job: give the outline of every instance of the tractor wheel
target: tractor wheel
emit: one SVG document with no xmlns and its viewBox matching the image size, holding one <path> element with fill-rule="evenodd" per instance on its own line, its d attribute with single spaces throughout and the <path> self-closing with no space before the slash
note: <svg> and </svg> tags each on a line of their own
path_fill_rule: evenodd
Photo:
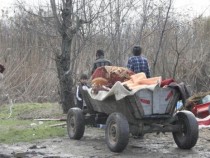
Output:
<svg viewBox="0 0 210 158">
<path fill-rule="evenodd" d="M 195 146 L 196 142 L 197 143 L 199 131 L 198 128 L 198 123 L 195 117 L 191 112 L 187 111 L 180 111 L 182 112 L 178 112 L 176 115 L 178 119 L 175 123 L 176 124 L 180 125 L 181 127 L 180 131 L 172 133 L 174 138 L 175 142 L 179 148 L 184 149 L 190 149 Z"/>
<path fill-rule="evenodd" d="M 108 118 L 106 122 L 105 139 L 108 146 L 111 151 L 115 152 L 119 152 L 123 151 L 126 147 L 128 143 L 129 139 L 129 125 L 127 120 L 125 116 L 120 113 L 112 113 Z"/>
<path fill-rule="evenodd" d="M 79 108 L 72 108 L 68 111 L 67 118 L 67 128 L 68 134 L 70 139 L 80 140 L 83 137 L 85 129 L 85 122 L 83 113 L 81 109 Z"/>
</svg>

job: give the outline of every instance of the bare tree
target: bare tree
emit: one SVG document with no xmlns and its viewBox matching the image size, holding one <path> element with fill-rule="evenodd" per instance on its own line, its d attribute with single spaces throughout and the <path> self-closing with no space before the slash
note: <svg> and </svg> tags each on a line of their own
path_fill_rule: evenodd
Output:
<svg viewBox="0 0 210 158">
<path fill-rule="evenodd" d="M 188 39 L 181 40 L 181 42 L 179 40 L 181 38 L 185 35 L 183 34 L 181 34 L 177 32 L 177 29 L 175 32 L 175 46 L 173 46 L 173 43 L 171 46 L 174 51 L 175 51 L 176 55 L 175 65 L 174 66 L 173 73 L 172 77 L 175 79 L 176 77 L 177 69 L 179 61 L 180 58 L 183 53 L 186 53 L 186 49 L 190 42 L 190 38 Z M 182 43 L 183 46 L 180 48 L 179 48 L 181 44 L 180 43 Z M 180 37 L 181 35 L 182 37 Z"/>
<path fill-rule="evenodd" d="M 73 10 L 74 10 L 73 6 L 74 8 L 73 0 L 63 0 L 62 3 L 61 17 L 60 18 L 58 14 L 56 5 L 55 0 L 50 0 L 51 4 L 52 10 L 55 20 L 56 25 L 59 33 L 60 33 L 62 39 L 61 44 L 61 52 L 57 52 L 56 55 L 56 63 L 59 81 L 60 87 L 60 97 L 63 110 L 64 113 L 67 113 L 69 109 L 70 108 L 75 106 L 74 100 L 74 96 L 72 93 L 73 84 L 73 80 L 72 75 L 73 73 L 70 67 L 70 66 L 74 64 L 70 63 L 74 61 L 71 60 L 71 48 L 74 35 L 76 34 L 84 22 L 83 20 L 78 17 L 78 15 L 75 16 Z"/>
<path fill-rule="evenodd" d="M 157 52 L 156 51 L 155 56 L 153 64 L 153 70 L 152 68 L 153 72 L 152 70 L 153 75 L 156 75 L 156 72 L 155 72 L 158 59 L 159 54 L 161 49 L 162 44 L 165 31 L 166 31 L 166 27 L 169 17 L 170 10 L 172 5 L 172 0 L 169 0 L 169 2 L 167 10 L 165 17 L 165 19 L 162 29 L 159 39 L 159 42 Z"/>
<path fill-rule="evenodd" d="M 164 78 L 169 77 L 173 77 L 177 80 L 181 80 L 191 85 L 194 91 L 201 91 L 208 90 L 209 80 L 209 52 L 210 48 L 209 37 L 210 20 L 201 16 L 192 20 L 182 20 L 173 10 L 172 1 L 152 0 L 116 0 L 118 1 L 110 0 L 51 0 L 49 4 L 40 3 L 39 6 L 27 6 L 22 3 L 15 8 L 14 16 L 10 17 L 6 10 L 0 20 L 0 60 L 6 67 L 4 85 L 11 97 L 17 102 L 44 102 L 42 101 L 54 102 L 61 101 L 65 113 L 69 108 L 74 106 L 74 91 L 76 80 L 79 74 L 83 72 L 88 73 L 94 60 L 95 52 L 99 47 L 106 51 L 106 57 L 112 60 L 114 64 L 121 66 L 125 66 L 131 47 L 135 44 L 141 44 L 144 49 L 144 53 L 153 67 L 155 75 L 160 75 Z M 56 92 L 59 91 L 60 96 Z"/>
</svg>

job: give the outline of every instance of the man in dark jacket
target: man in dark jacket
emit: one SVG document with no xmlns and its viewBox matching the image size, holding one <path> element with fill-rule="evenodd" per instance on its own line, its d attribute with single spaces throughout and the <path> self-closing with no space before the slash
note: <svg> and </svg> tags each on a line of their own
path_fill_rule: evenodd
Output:
<svg viewBox="0 0 210 158">
<path fill-rule="evenodd" d="M 3 78 L 3 73 L 5 69 L 5 68 L 1 63 L 0 66 L 0 82 Z"/>
<path fill-rule="evenodd" d="M 99 67 L 104 66 L 111 66 L 112 65 L 110 61 L 104 58 L 104 51 L 102 50 L 97 50 L 96 55 L 96 59 L 93 65 L 93 70 L 92 68 L 91 74 L 93 74 L 95 70 Z"/>
<path fill-rule="evenodd" d="M 3 73 L 5 69 L 5 68 L 1 63 L 0 66 L 0 106 L 3 99 L 4 101 L 5 96 L 6 96 L 4 92 L 3 77 L 4 79 Z"/>
<path fill-rule="evenodd" d="M 1 63 L 0 65 L 0 73 L 3 73 L 5 69 L 5 68 Z"/>
</svg>

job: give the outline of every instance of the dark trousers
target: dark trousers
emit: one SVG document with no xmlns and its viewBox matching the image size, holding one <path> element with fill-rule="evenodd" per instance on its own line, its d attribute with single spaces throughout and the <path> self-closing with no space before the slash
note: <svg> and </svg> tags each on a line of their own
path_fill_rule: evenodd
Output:
<svg viewBox="0 0 210 158">
<path fill-rule="evenodd" d="M 83 101 L 81 101 L 77 100 L 77 107 L 81 109 L 83 108 Z"/>
</svg>

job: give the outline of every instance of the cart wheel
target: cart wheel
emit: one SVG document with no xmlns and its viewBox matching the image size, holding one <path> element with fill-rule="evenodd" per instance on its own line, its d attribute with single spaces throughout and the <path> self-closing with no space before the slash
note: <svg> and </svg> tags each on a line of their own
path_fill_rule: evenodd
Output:
<svg viewBox="0 0 210 158">
<path fill-rule="evenodd" d="M 182 125 L 181 126 L 181 130 L 178 132 L 173 132 L 173 137 L 175 141 L 175 142 L 179 148 L 184 149 L 190 149 L 195 146 L 195 145 L 197 142 L 199 130 L 198 132 L 198 125 L 197 121 L 192 113 L 188 111 L 180 111 L 182 112 L 178 112 L 176 115 L 178 118 L 178 120 L 174 123 Z"/>
<path fill-rule="evenodd" d="M 68 111 L 67 118 L 67 129 L 69 137 L 69 138 L 77 140 L 81 139 L 83 137 L 85 129 L 85 125 L 84 116 L 82 110 L 78 108 L 72 108 Z"/>
<path fill-rule="evenodd" d="M 106 122 L 105 139 L 108 146 L 111 151 L 116 152 L 120 152 L 124 150 L 128 143 L 129 139 L 129 125 L 127 120 L 125 116 L 120 113 L 112 113 L 108 118 Z"/>
</svg>

